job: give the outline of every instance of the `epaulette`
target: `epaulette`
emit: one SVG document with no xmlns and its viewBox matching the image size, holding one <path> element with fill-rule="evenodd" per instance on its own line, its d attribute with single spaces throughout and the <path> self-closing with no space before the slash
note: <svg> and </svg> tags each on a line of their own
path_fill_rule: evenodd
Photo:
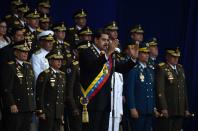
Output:
<svg viewBox="0 0 198 131">
<path fill-rule="evenodd" d="M 137 63 L 134 67 L 135 68 L 139 67 L 138 66 Z"/>
<path fill-rule="evenodd" d="M 13 61 L 9 61 L 8 64 L 11 64 L 9 65 L 16 63 Z"/>
<path fill-rule="evenodd" d="M 178 64 L 179 67 L 184 67 L 180 64 Z"/>
<path fill-rule="evenodd" d="M 71 55 L 70 53 L 66 55 L 68 58 L 72 56 Z"/>
<path fill-rule="evenodd" d="M 66 74 L 62 71 L 59 72 L 64 75 Z"/>
<path fill-rule="evenodd" d="M 20 22 L 16 20 L 14 22 L 15 26 L 16 25 L 20 24 Z"/>
<path fill-rule="evenodd" d="M 31 65 L 31 63 L 27 61 L 24 61 L 24 63 Z"/>
<path fill-rule="evenodd" d="M 73 61 L 72 64 L 75 65 L 79 64 L 79 62 L 77 61 Z"/>
<path fill-rule="evenodd" d="M 85 49 L 89 47 L 88 45 L 82 45 L 77 48 L 79 49 Z"/>
<path fill-rule="evenodd" d="M 76 28 L 72 27 L 70 28 L 68 29 L 70 30 L 74 30 Z"/>
<path fill-rule="evenodd" d="M 38 28 L 35 30 L 40 33 L 43 31 L 42 29 Z"/>
<path fill-rule="evenodd" d="M 48 69 L 47 69 L 43 72 L 48 73 L 51 71 Z"/>
<path fill-rule="evenodd" d="M 165 64 L 166 63 L 162 62 L 158 64 L 159 67 L 163 67 Z"/>
<path fill-rule="evenodd" d="M 33 54 L 37 55 L 41 53 L 41 50 L 38 50 Z"/>
<path fill-rule="evenodd" d="M 6 15 L 5 18 L 7 19 L 11 18 L 12 15 Z"/>
<path fill-rule="evenodd" d="M 64 45 L 69 46 L 70 46 L 70 44 L 66 42 L 64 42 Z"/>
</svg>

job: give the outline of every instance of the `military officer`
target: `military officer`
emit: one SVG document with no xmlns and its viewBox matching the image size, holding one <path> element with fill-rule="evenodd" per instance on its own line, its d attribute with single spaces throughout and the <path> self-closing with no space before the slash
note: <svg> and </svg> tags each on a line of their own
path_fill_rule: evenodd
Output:
<svg viewBox="0 0 198 131">
<path fill-rule="evenodd" d="M 81 29 L 78 33 L 79 38 L 79 42 L 86 41 L 90 41 L 91 42 L 92 41 L 92 37 L 93 33 L 91 29 L 89 27 L 85 27 Z"/>
<path fill-rule="evenodd" d="M 65 34 L 66 28 L 66 27 L 64 23 L 65 22 L 59 22 L 61 23 L 54 24 L 53 28 L 52 28 L 54 32 L 55 41 L 53 47 L 53 48 L 58 49 L 60 49 L 62 51 L 64 59 L 63 60 L 62 66 L 61 69 L 63 72 L 66 72 L 67 65 L 70 65 L 72 61 L 73 58 L 72 57 L 73 52 L 72 51 L 70 47 L 70 44 L 65 41 L 66 33 Z"/>
<path fill-rule="evenodd" d="M 60 50 L 53 50 L 45 57 L 48 59 L 50 67 L 46 70 L 42 72 L 39 76 L 37 80 L 36 88 L 36 92 L 37 110 L 39 110 L 40 111 L 38 115 L 39 119 L 39 130 L 42 131 L 60 131 L 61 128 L 64 122 L 63 121 L 64 110 L 65 94 L 65 83 L 66 85 L 65 77 L 65 73 L 59 70 L 61 66 L 63 57 Z"/>
<path fill-rule="evenodd" d="M 178 64 L 178 61 L 180 56 L 180 52 L 178 48 L 170 48 L 166 50 L 166 62 L 164 63 L 160 63 L 156 73 L 156 84 L 157 108 L 161 113 L 162 117 L 158 119 L 156 126 L 158 131 L 179 131 L 182 129 L 183 117 L 185 116 L 189 116 L 190 114 L 188 110 L 188 106 L 187 93 L 185 78 L 184 70 L 182 66 L 183 65 Z"/>
<path fill-rule="evenodd" d="M 130 34 L 131 32 L 131 37 L 132 41 L 133 41 L 137 44 L 139 44 L 143 42 L 144 36 L 144 31 L 141 25 L 140 24 L 135 26 L 131 29 Z"/>
<path fill-rule="evenodd" d="M 148 64 L 151 68 L 155 69 L 155 68 L 157 64 L 158 49 L 158 43 L 156 38 L 153 38 L 147 42 L 149 46 L 149 57 Z"/>
<path fill-rule="evenodd" d="M 157 116 L 157 112 L 155 106 L 155 101 L 154 82 L 154 71 L 147 65 L 149 56 L 149 50 L 146 44 L 141 44 L 139 50 L 138 62 L 136 66 L 129 72 L 127 77 L 126 80 L 126 101 L 130 112 L 132 128 L 133 131 L 152 131 L 153 118 L 153 114 L 156 113 Z"/>
<path fill-rule="evenodd" d="M 68 42 L 69 43 L 70 43 L 72 48 L 76 48 L 77 45 L 79 40 L 78 34 L 78 30 L 79 32 L 82 28 L 86 27 L 87 23 L 87 13 L 83 10 L 85 9 L 80 9 L 78 10 L 74 13 L 73 18 L 75 23 L 74 27 L 68 29 L 70 30 L 67 31 L 67 35 L 66 39 Z"/>
<path fill-rule="evenodd" d="M 38 10 L 40 14 L 49 14 L 50 12 L 50 10 L 51 6 L 49 1 L 51 0 L 40 0 L 38 3 Z"/>
<path fill-rule="evenodd" d="M 50 19 L 48 15 L 46 14 L 41 14 L 39 20 L 39 26 L 41 31 L 48 30 L 50 29 Z"/>
<path fill-rule="evenodd" d="M 135 64 L 137 62 L 138 54 L 138 46 L 135 42 L 131 42 L 133 43 L 130 43 L 125 46 L 123 54 L 125 55 L 127 59 L 132 59 L 132 60 Z"/>
<path fill-rule="evenodd" d="M 29 49 L 26 42 L 24 41 L 19 41 L 21 42 L 16 42 L 13 47 L 14 49 L 15 60 L 8 62 L 8 63 L 4 70 L 1 70 L 6 74 L 3 78 L 3 85 L 4 93 L 3 98 L 5 117 L 5 130 L 8 131 L 28 131 L 30 130 L 30 126 L 32 115 L 32 113 L 35 109 L 34 100 L 34 95 L 35 95 L 33 91 L 34 81 L 34 75 L 32 67 L 30 63 L 25 61 L 27 61 Z"/>
<path fill-rule="evenodd" d="M 34 51 L 38 48 L 37 38 L 36 38 L 40 31 L 38 30 L 39 28 L 39 20 L 40 16 L 38 12 L 36 11 L 38 10 L 32 10 L 28 11 L 25 15 L 26 21 L 27 23 L 26 28 L 26 32 L 25 36 L 27 41 L 28 41 L 28 44 L 31 50 L 30 55 L 31 56 Z"/>
<path fill-rule="evenodd" d="M 35 80 L 37 80 L 38 75 L 43 71 L 49 68 L 49 64 L 46 58 L 44 57 L 52 50 L 53 46 L 53 40 L 54 42 L 53 33 L 54 35 L 53 31 L 47 30 L 49 31 L 44 31 L 39 34 L 38 37 L 38 38 L 40 42 L 40 46 L 41 48 L 32 55 L 31 60 L 31 61 L 33 68 L 35 76 Z"/>
</svg>

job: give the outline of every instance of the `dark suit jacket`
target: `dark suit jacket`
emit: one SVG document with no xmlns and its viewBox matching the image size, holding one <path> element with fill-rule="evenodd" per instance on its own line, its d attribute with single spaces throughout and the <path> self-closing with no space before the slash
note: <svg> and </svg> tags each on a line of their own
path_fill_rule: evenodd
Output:
<svg viewBox="0 0 198 131">
<path fill-rule="evenodd" d="M 102 70 L 103 66 L 107 61 L 104 54 L 103 55 L 99 55 L 95 48 L 92 46 L 81 51 L 79 56 L 80 70 L 80 81 L 82 86 L 86 91 L 86 89 L 99 73 Z M 113 71 L 113 69 L 110 73 L 110 76 L 106 82 L 96 96 L 92 98 L 88 105 L 88 110 L 97 111 L 102 111 L 107 110 L 105 111 L 110 111 L 110 102 L 111 96 L 110 98 L 111 86 L 111 78 Z M 126 72 L 130 70 L 134 65 L 134 63 L 130 60 L 124 63 L 119 61 L 116 58 L 115 63 L 115 71 L 120 72 Z"/>
</svg>

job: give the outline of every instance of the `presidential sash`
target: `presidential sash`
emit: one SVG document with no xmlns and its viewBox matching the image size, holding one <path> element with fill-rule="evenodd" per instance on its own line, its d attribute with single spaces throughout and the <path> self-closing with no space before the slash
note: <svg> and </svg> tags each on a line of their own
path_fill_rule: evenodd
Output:
<svg viewBox="0 0 198 131">
<path fill-rule="evenodd" d="M 111 72 L 112 66 L 112 58 L 110 57 L 109 59 L 104 65 L 102 69 L 99 73 L 91 83 L 85 91 L 81 85 L 81 90 L 83 97 L 81 97 L 80 102 L 83 105 L 82 120 L 83 123 L 88 123 L 89 121 L 88 113 L 87 108 L 87 106 L 89 102 L 102 88 L 104 84 L 105 84 L 109 77 Z"/>
</svg>

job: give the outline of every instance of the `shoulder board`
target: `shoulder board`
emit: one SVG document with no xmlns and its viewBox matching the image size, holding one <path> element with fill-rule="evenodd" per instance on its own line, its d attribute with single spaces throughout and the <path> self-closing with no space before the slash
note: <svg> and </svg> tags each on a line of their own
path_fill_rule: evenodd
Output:
<svg viewBox="0 0 198 131">
<path fill-rule="evenodd" d="M 79 62 L 77 61 L 73 61 L 72 64 L 75 65 L 79 64 Z"/>
<path fill-rule="evenodd" d="M 41 53 L 41 50 L 38 50 L 33 54 L 37 55 Z"/>
<path fill-rule="evenodd" d="M 72 56 L 70 53 L 68 54 L 67 55 L 68 58 Z"/>
<path fill-rule="evenodd" d="M 139 67 L 138 66 L 137 63 L 134 67 L 135 68 Z"/>
<path fill-rule="evenodd" d="M 47 69 L 43 72 L 48 73 L 51 71 L 48 69 Z"/>
<path fill-rule="evenodd" d="M 179 67 L 184 67 L 180 64 L 178 64 Z"/>
<path fill-rule="evenodd" d="M 64 75 L 65 73 L 62 71 L 59 72 Z"/>
<path fill-rule="evenodd" d="M 31 63 L 27 61 L 24 61 L 24 63 L 31 65 Z"/>
<path fill-rule="evenodd" d="M 15 26 L 16 25 L 20 24 L 20 22 L 16 20 L 14 22 Z"/>
<path fill-rule="evenodd" d="M 16 62 L 12 61 L 9 61 L 8 64 L 14 64 Z"/>
<path fill-rule="evenodd" d="M 72 27 L 70 28 L 68 29 L 70 30 L 74 30 L 76 28 Z"/>
<path fill-rule="evenodd" d="M 164 66 L 165 64 L 166 63 L 162 62 L 158 64 L 160 67 Z"/>
<path fill-rule="evenodd" d="M 77 48 L 79 49 L 85 49 L 89 47 L 88 45 L 82 45 Z"/>
<path fill-rule="evenodd" d="M 38 28 L 35 30 L 40 33 L 43 31 L 42 29 Z"/>
<path fill-rule="evenodd" d="M 6 19 L 11 18 L 12 15 L 6 15 L 5 17 Z"/>
<path fill-rule="evenodd" d="M 64 42 L 64 45 L 70 46 L 70 44 L 66 42 Z"/>
</svg>

